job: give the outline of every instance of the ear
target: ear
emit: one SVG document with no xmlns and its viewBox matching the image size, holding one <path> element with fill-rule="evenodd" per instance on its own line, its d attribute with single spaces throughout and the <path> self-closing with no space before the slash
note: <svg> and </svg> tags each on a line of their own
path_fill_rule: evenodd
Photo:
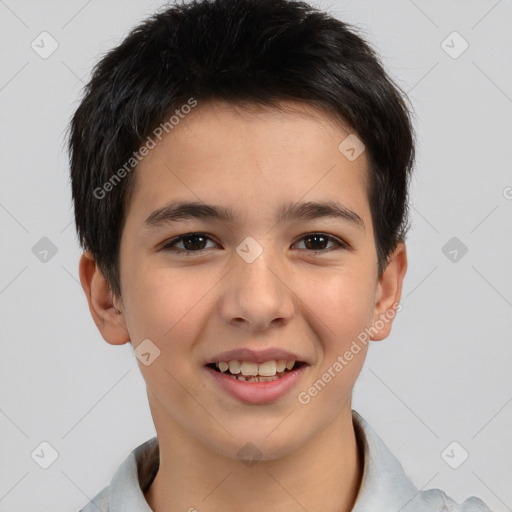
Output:
<svg viewBox="0 0 512 512">
<path fill-rule="evenodd" d="M 86 295 L 90 311 L 93 319 L 104 340 L 113 345 L 119 345 L 124 344 L 130 341 L 130 337 L 126 325 L 123 313 L 115 306 L 110 287 L 98 268 L 94 259 L 90 252 L 87 251 L 82 254 L 79 264 L 79 271 L 80 281 Z"/>
<path fill-rule="evenodd" d="M 403 282 L 407 268 L 407 258 L 405 242 L 401 241 L 397 245 L 397 247 L 390 257 L 387 265 L 377 284 L 376 299 L 373 317 L 373 327 L 369 329 L 371 333 L 370 339 L 374 341 L 379 341 L 386 338 L 391 332 L 392 323 L 397 311 L 401 309 L 400 301 Z"/>
</svg>

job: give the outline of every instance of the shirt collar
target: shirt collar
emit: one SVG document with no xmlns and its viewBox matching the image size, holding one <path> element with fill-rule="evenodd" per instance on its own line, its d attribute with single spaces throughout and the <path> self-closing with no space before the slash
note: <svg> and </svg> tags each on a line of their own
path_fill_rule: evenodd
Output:
<svg viewBox="0 0 512 512">
<path fill-rule="evenodd" d="M 357 439 L 364 453 L 363 475 L 353 512 L 379 512 L 383 510 L 391 510 L 405 512 L 409 510 L 419 510 L 415 499 L 420 493 L 405 474 L 400 464 L 380 438 L 369 425 L 356 411 L 352 411 L 353 422 Z M 152 512 L 144 496 L 157 472 L 159 464 L 159 446 L 157 437 L 155 436 L 134 449 L 118 468 L 112 479 L 109 489 L 110 512 Z"/>
<path fill-rule="evenodd" d="M 399 462 L 390 451 L 382 440 L 370 426 L 356 411 L 352 411 L 353 422 L 357 439 L 363 448 L 364 460 L 362 482 L 352 512 L 375 512 L 384 510 L 405 511 L 410 509 L 419 510 L 417 500 L 419 492 L 407 476 Z"/>
</svg>

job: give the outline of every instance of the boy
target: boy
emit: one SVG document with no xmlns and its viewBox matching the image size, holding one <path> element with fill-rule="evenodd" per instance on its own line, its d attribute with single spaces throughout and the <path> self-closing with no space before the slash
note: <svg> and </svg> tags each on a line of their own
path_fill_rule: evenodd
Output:
<svg viewBox="0 0 512 512">
<path fill-rule="evenodd" d="M 144 379 L 157 436 L 138 446 L 122 464 L 111 481 L 82 511 L 86 512 L 263 510 L 309 511 L 489 511 L 482 501 L 472 496 L 459 506 L 438 489 L 418 492 L 379 437 L 351 407 L 351 393 L 364 361 L 369 341 L 387 338 L 399 304 L 407 264 L 406 249 L 408 183 L 414 160 L 414 134 L 404 100 L 367 43 L 349 30 L 349 26 L 303 3 L 283 0 L 219 0 L 195 2 L 171 8 L 144 22 L 98 64 L 70 126 L 71 177 L 77 229 L 84 252 L 80 262 L 80 277 L 94 321 L 105 340 L 112 345 L 132 343 Z"/>
</svg>

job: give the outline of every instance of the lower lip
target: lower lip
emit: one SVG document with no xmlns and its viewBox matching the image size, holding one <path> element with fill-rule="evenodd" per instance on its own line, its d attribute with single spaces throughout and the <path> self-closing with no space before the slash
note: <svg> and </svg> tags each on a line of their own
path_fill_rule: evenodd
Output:
<svg viewBox="0 0 512 512">
<path fill-rule="evenodd" d="M 263 404 L 275 401 L 289 393 L 303 375 L 307 365 L 304 364 L 297 369 L 286 372 L 281 378 L 267 382 L 247 382 L 231 377 L 225 373 L 219 372 L 209 367 L 204 367 L 221 387 L 235 398 L 243 402 L 250 404 Z"/>
</svg>

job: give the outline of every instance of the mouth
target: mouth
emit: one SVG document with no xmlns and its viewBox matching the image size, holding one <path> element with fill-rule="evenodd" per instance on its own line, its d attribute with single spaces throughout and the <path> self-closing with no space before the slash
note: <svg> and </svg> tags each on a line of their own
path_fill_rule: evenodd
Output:
<svg viewBox="0 0 512 512">
<path fill-rule="evenodd" d="M 247 346 L 218 353 L 203 362 L 204 368 L 212 385 L 212 389 L 228 395 L 240 402 L 253 405 L 262 405 L 289 399 L 294 388 L 305 387 L 299 384 L 307 378 L 310 363 L 305 358 L 297 353 L 279 347 L 251 348 Z"/>
<path fill-rule="evenodd" d="M 305 366 L 305 362 L 294 360 L 271 360 L 260 363 L 249 361 L 231 360 L 229 361 L 221 361 L 207 364 L 206 367 L 210 368 L 218 373 L 236 380 L 249 383 L 270 382 L 281 379 L 287 375 Z"/>
</svg>

